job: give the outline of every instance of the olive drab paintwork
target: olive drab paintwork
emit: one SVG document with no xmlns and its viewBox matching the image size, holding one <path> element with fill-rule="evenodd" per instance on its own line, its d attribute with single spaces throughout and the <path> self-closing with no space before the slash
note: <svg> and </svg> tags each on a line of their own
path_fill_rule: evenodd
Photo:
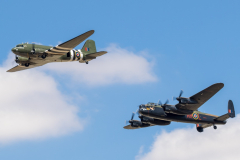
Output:
<svg viewBox="0 0 240 160">
<path fill-rule="evenodd" d="M 44 65 L 45 64 L 53 62 L 60 62 L 79 61 L 80 63 L 84 63 L 88 64 L 88 62 L 94 59 L 99 56 L 103 55 L 107 53 L 106 51 L 102 51 L 98 52 L 96 50 L 95 41 L 91 40 L 87 40 L 83 46 L 82 49 L 74 49 L 74 48 L 94 33 L 94 32 L 95 31 L 91 30 L 70 40 L 58 45 L 54 47 L 50 46 L 46 46 L 33 43 L 24 43 L 16 45 L 16 47 L 12 48 L 12 51 L 16 56 L 15 60 L 19 65 L 7 71 L 8 72 L 14 72 L 31 68 Z"/>
<path fill-rule="evenodd" d="M 188 98 L 182 97 L 181 98 L 182 92 L 181 90 L 180 96 L 176 99 L 180 102 L 175 105 L 169 105 L 167 100 L 165 104 L 157 103 L 159 104 L 153 103 L 143 104 L 139 106 L 139 108 L 137 112 L 141 121 L 133 120 L 134 115 L 133 113 L 132 119 L 128 122 L 131 123 L 123 128 L 128 129 L 134 129 L 147 127 L 157 125 L 169 125 L 171 121 L 177 122 L 190 123 L 196 124 L 197 130 L 198 131 L 203 133 L 203 129 L 212 126 L 217 129 L 216 125 L 222 125 L 226 124 L 226 120 L 231 117 L 231 118 L 235 118 L 235 112 L 233 104 L 231 100 L 229 100 L 228 105 L 228 113 L 221 116 L 218 116 L 198 111 L 197 109 L 221 89 L 224 87 L 223 83 L 216 83 L 203 90 L 196 94 Z M 181 101 L 182 98 L 185 101 Z"/>
</svg>

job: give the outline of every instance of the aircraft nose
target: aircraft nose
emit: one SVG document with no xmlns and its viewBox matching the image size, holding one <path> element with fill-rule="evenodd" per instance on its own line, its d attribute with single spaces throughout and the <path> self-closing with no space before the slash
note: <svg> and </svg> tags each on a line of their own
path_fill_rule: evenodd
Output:
<svg viewBox="0 0 240 160">
<path fill-rule="evenodd" d="M 12 48 L 12 52 L 16 51 L 16 48 Z"/>
</svg>

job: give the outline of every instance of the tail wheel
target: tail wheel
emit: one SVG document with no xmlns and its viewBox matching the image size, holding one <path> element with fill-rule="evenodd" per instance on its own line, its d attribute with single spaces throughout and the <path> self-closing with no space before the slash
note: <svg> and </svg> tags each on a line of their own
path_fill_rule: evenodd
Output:
<svg viewBox="0 0 240 160">
<path fill-rule="evenodd" d="M 213 125 L 214 129 L 217 129 L 217 126 L 214 125 L 214 127 Z"/>
</svg>

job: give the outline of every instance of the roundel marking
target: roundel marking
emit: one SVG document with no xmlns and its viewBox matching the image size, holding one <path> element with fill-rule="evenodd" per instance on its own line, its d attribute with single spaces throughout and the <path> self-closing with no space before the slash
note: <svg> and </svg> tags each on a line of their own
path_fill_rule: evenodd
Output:
<svg viewBox="0 0 240 160">
<path fill-rule="evenodd" d="M 76 56 L 79 57 L 80 56 L 79 52 L 76 52 Z"/>
<path fill-rule="evenodd" d="M 199 116 L 199 114 L 195 113 L 192 114 L 193 119 L 198 120 Z"/>
</svg>

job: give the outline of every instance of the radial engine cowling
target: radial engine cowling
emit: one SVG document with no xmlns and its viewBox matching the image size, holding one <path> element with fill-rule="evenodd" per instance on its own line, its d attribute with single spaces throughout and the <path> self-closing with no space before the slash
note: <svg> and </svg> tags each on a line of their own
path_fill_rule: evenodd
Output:
<svg viewBox="0 0 240 160">
<path fill-rule="evenodd" d="M 68 53 L 66 53 L 68 54 L 66 55 L 70 57 L 70 61 L 75 61 L 84 62 L 84 55 L 81 50 L 72 50 Z"/>
</svg>

